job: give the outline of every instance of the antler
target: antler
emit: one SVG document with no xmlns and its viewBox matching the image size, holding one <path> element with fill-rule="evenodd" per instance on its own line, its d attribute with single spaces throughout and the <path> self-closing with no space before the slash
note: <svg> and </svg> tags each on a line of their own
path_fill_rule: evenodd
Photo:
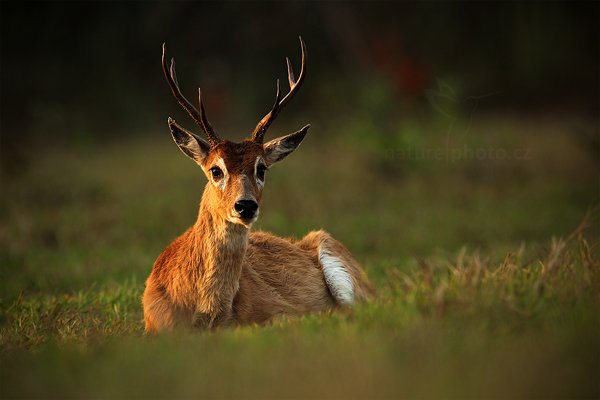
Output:
<svg viewBox="0 0 600 400">
<path fill-rule="evenodd" d="M 206 135 L 209 143 L 212 148 L 223 142 L 214 131 L 206 116 L 202 100 L 200 88 L 198 89 L 199 97 L 200 112 L 185 98 L 180 89 L 178 83 L 175 68 L 175 62 L 172 57 L 170 68 L 167 67 L 166 58 L 166 46 L 163 42 L 162 63 L 162 68 L 166 79 L 171 89 L 174 96 L 183 108 L 202 129 Z"/>
<path fill-rule="evenodd" d="M 288 73 L 288 80 L 290 87 L 290 89 L 286 96 L 281 99 L 279 80 L 277 80 L 277 88 L 276 99 L 271 111 L 260 120 L 253 132 L 252 139 L 262 144 L 266 130 L 275 119 L 281 110 L 294 96 L 300 87 L 305 77 L 306 65 L 306 46 L 301 36 L 299 36 L 302 54 L 301 70 L 297 80 L 295 80 L 291 64 L 289 58 L 286 58 Z"/>
</svg>

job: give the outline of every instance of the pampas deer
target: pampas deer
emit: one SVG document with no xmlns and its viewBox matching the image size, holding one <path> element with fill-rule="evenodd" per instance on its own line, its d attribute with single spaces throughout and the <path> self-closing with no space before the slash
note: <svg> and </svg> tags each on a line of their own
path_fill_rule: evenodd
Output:
<svg viewBox="0 0 600 400">
<path fill-rule="evenodd" d="M 280 238 L 265 232 L 251 232 L 252 224 L 257 220 L 266 173 L 269 168 L 286 157 L 298 147 L 306 135 L 309 125 L 291 134 L 263 143 L 265 131 L 298 91 L 306 75 L 306 47 L 301 37 L 302 62 L 299 77 L 295 79 L 289 59 L 287 60 L 289 91 L 282 99 L 278 80 L 276 100 L 271 110 L 257 125 L 250 138 L 238 143 L 222 140 L 215 132 L 207 119 L 199 89 L 199 111 L 180 92 L 173 59 L 169 68 L 165 59 L 166 48 L 163 44 L 162 68 L 174 97 L 206 134 L 206 141 L 183 128 L 169 117 L 168 123 L 173 139 L 182 152 L 197 163 L 208 178 L 201 200 L 196 223 L 167 247 L 155 262 L 142 298 L 146 332 L 154 332 L 183 327 L 209 328 L 229 324 L 263 323 L 278 315 L 293 315 L 324 310 L 353 303 L 368 296 L 372 289 L 362 269 L 345 247 L 324 231 L 312 231 L 299 241 Z"/>
</svg>

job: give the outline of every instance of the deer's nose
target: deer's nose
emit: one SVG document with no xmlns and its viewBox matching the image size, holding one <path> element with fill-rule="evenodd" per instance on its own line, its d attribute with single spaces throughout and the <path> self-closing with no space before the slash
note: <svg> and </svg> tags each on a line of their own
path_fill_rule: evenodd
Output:
<svg viewBox="0 0 600 400">
<path fill-rule="evenodd" d="M 253 200 L 240 200 L 235 203 L 234 208 L 238 215 L 243 219 L 247 220 L 252 219 L 255 215 L 258 208 L 258 204 Z"/>
</svg>

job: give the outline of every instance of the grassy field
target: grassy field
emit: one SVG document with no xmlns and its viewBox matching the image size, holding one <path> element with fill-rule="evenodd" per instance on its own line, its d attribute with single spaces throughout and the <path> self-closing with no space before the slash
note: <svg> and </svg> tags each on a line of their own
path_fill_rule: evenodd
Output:
<svg viewBox="0 0 600 400">
<path fill-rule="evenodd" d="M 478 115 L 473 121 L 399 124 L 386 135 L 364 134 L 378 127 L 349 120 L 335 124 L 315 123 L 301 149 L 268 173 L 261 218 L 255 227 L 286 236 L 302 236 L 309 230 L 323 227 L 344 243 L 364 265 L 379 291 L 376 299 L 351 309 L 277 321 L 267 326 L 251 326 L 151 337 L 143 336 L 140 296 L 154 259 L 171 240 L 194 222 L 204 180 L 199 170 L 176 149 L 166 128 L 130 139 L 37 144 L 19 172 L 3 175 L 0 209 L 1 292 L 0 335 L 0 393 L 2 398 L 597 398 L 600 394 L 600 270 L 597 210 L 580 225 L 588 209 L 598 203 L 598 154 L 576 120 L 517 116 Z"/>
</svg>

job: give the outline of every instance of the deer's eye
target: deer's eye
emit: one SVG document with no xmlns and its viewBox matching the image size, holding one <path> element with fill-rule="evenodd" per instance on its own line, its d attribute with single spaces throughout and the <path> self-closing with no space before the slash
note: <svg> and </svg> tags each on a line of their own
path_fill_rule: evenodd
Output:
<svg viewBox="0 0 600 400">
<path fill-rule="evenodd" d="M 262 181 L 264 181 L 265 175 L 266 170 L 267 172 L 267 168 L 265 165 L 261 164 L 260 163 L 257 167 L 257 171 L 256 172 L 257 178 L 261 180 Z"/>
<path fill-rule="evenodd" d="M 221 169 L 219 167 L 215 166 L 211 168 L 210 171 L 214 180 L 219 180 L 223 177 L 223 173 Z"/>
</svg>

